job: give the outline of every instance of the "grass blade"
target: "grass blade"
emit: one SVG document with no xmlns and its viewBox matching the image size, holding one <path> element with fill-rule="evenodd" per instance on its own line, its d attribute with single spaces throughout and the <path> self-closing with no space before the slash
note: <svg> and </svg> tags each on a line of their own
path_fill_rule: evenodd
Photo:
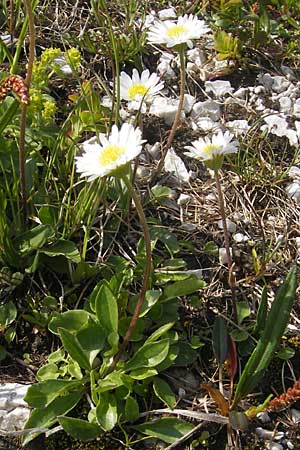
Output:
<svg viewBox="0 0 300 450">
<path fill-rule="evenodd" d="M 238 404 L 240 400 L 253 390 L 262 377 L 270 362 L 277 347 L 278 343 L 284 332 L 288 322 L 292 306 L 294 301 L 297 284 L 297 268 L 293 267 L 288 274 L 284 282 L 278 291 L 274 300 L 265 325 L 265 329 L 243 371 L 240 379 L 237 385 L 236 391 L 232 407 L 233 408 Z"/>
</svg>

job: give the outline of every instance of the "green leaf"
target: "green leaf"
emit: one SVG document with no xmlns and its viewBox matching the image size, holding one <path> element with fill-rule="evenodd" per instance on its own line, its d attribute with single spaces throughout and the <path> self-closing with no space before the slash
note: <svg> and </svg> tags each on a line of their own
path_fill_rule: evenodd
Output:
<svg viewBox="0 0 300 450">
<path fill-rule="evenodd" d="M 218 255 L 219 249 L 219 248 L 215 242 L 211 241 L 210 241 L 205 244 L 203 249 L 205 253 L 205 254 L 210 255 Z"/>
<path fill-rule="evenodd" d="M 63 328 L 71 332 L 77 332 L 88 322 L 90 315 L 87 311 L 83 310 L 71 310 L 60 314 L 52 319 L 49 323 L 48 327 L 51 332 L 58 335 L 59 333 L 58 329 Z"/>
<path fill-rule="evenodd" d="M 191 294 L 205 287 L 206 285 L 205 281 L 199 279 L 195 276 L 193 275 L 188 278 L 184 280 L 176 282 L 172 284 L 165 287 L 164 292 L 164 300 L 168 300 L 177 297 Z"/>
<path fill-rule="evenodd" d="M 59 416 L 58 421 L 66 433 L 67 433 L 75 439 L 83 441 L 93 440 L 100 436 L 103 432 L 101 428 L 96 424 L 83 420 L 69 417 Z"/>
<path fill-rule="evenodd" d="M 247 301 L 240 301 L 236 303 L 238 320 L 238 324 L 240 325 L 243 321 L 246 318 L 250 316 L 251 312 L 249 305 Z"/>
<path fill-rule="evenodd" d="M 257 345 L 247 363 L 238 382 L 233 403 L 232 409 L 238 404 L 240 400 L 253 390 L 259 382 L 272 359 L 276 349 L 288 323 L 291 310 L 294 302 L 297 285 L 297 268 L 293 267 L 288 274 L 285 280 L 277 292 L 266 321 L 264 330 L 259 340 Z"/>
<path fill-rule="evenodd" d="M 57 420 L 58 416 L 67 414 L 68 412 L 74 408 L 81 398 L 83 390 L 79 390 L 79 391 L 57 398 L 50 403 L 46 408 L 38 409 L 34 409 L 31 414 L 25 425 L 24 429 L 35 428 L 48 428 L 54 424 Z M 37 434 L 33 435 L 31 434 L 26 436 L 23 442 L 23 446 L 24 446 L 33 439 L 37 436 Z"/>
<path fill-rule="evenodd" d="M 150 227 L 150 231 L 152 248 L 154 248 L 156 244 L 157 240 L 160 240 L 164 245 L 169 252 L 171 256 L 171 257 L 180 250 L 180 248 L 179 244 L 175 235 L 170 232 L 167 228 L 164 228 L 157 226 L 153 227 Z"/>
<path fill-rule="evenodd" d="M 48 362 L 50 363 L 54 363 L 61 362 L 65 360 L 65 351 L 61 348 L 51 353 L 48 357 Z"/>
<path fill-rule="evenodd" d="M 175 322 L 171 322 L 163 325 L 151 334 L 147 339 L 145 343 L 155 342 L 156 341 L 162 336 L 166 333 L 173 327 L 174 323 Z"/>
<path fill-rule="evenodd" d="M 2 328 L 4 329 L 16 319 L 17 315 L 17 309 L 13 302 L 12 301 L 8 301 L 8 302 L 0 306 L 0 329 Z"/>
<path fill-rule="evenodd" d="M 47 225 L 42 224 L 26 232 L 19 236 L 16 240 L 16 244 L 19 248 L 19 250 L 22 254 L 26 254 L 35 250 L 42 248 L 46 243 L 49 239 L 54 237 L 54 229 L 50 225 L 46 224 Z"/>
<path fill-rule="evenodd" d="M 169 197 L 172 191 L 170 187 L 159 185 L 157 185 L 152 188 L 151 187 L 151 192 L 153 196 L 154 196 L 156 200 L 164 199 Z"/>
<path fill-rule="evenodd" d="M 156 396 L 171 409 L 173 409 L 176 405 L 176 398 L 168 383 L 160 378 L 159 377 L 155 377 L 153 382 L 153 386 L 154 390 Z"/>
<path fill-rule="evenodd" d="M 158 374 L 157 370 L 156 369 L 146 368 L 140 368 L 142 369 L 137 369 L 130 372 L 130 377 L 136 380 L 143 380 L 147 378 L 152 377 Z"/>
<path fill-rule="evenodd" d="M 95 308 L 97 317 L 101 325 L 105 328 L 108 333 L 113 332 L 118 333 L 118 307 L 117 300 L 112 292 L 106 283 L 103 283 L 98 292 L 95 301 Z"/>
<path fill-rule="evenodd" d="M 168 354 L 169 348 L 169 340 L 165 339 L 157 342 L 152 342 L 144 344 L 133 356 L 132 359 L 125 364 L 124 369 L 125 371 L 133 370 L 145 367 L 154 367 L 161 363 L 165 359 Z"/>
<path fill-rule="evenodd" d="M 102 350 L 104 346 L 106 337 L 106 330 L 99 324 L 93 321 L 90 321 L 81 328 L 76 335 L 77 339 L 84 351 L 90 352 L 98 350 L 98 352 Z"/>
<path fill-rule="evenodd" d="M 97 393 L 101 393 L 116 389 L 117 388 L 126 384 L 127 386 L 128 382 L 129 381 L 132 385 L 132 380 L 126 375 L 123 373 L 119 371 L 114 371 L 106 376 L 100 383 L 99 381 L 99 386 L 93 390 Z"/>
<path fill-rule="evenodd" d="M 160 363 L 157 367 L 157 371 L 160 372 L 161 372 L 167 369 L 172 366 L 175 362 L 176 360 L 176 366 L 177 364 L 177 359 L 179 354 L 179 350 L 178 345 L 170 345 L 169 351 L 167 356 L 162 363 Z"/>
<path fill-rule="evenodd" d="M 146 293 L 139 317 L 140 318 L 146 315 L 149 310 L 156 304 L 159 299 L 160 295 L 161 297 L 161 292 L 158 290 L 148 290 Z M 135 307 L 137 303 L 139 296 L 139 294 L 135 296 L 129 301 L 128 310 L 132 313 L 134 313 Z"/>
<path fill-rule="evenodd" d="M 242 330 L 236 329 L 232 331 L 231 334 L 232 339 L 236 342 L 242 342 L 248 339 L 249 338 L 249 334 L 246 330 Z"/>
<path fill-rule="evenodd" d="M 79 365 L 76 361 L 71 358 L 70 358 L 67 366 L 67 370 L 70 375 L 75 378 L 79 380 L 81 380 L 83 377 L 81 369 Z"/>
<path fill-rule="evenodd" d="M 226 359 L 228 351 L 228 337 L 227 326 L 226 322 L 223 318 L 219 316 L 215 318 L 213 329 L 213 347 L 216 358 L 219 364 L 223 364 Z"/>
<path fill-rule="evenodd" d="M 37 373 L 36 375 L 36 379 L 39 381 L 43 381 L 51 379 L 56 379 L 59 377 L 59 373 L 57 365 L 53 363 L 48 363 L 40 368 Z"/>
<path fill-rule="evenodd" d="M 144 339 L 145 329 L 145 321 L 143 318 L 139 318 L 137 321 L 136 325 L 130 338 L 131 343 L 132 342 L 136 342 L 140 341 Z M 119 322 L 119 334 L 123 337 L 125 336 L 131 321 L 131 317 L 129 316 L 124 316 Z"/>
<path fill-rule="evenodd" d="M 173 353 L 177 354 L 175 361 L 176 366 L 190 366 L 196 361 L 198 356 L 198 352 L 192 348 L 190 343 L 186 341 L 179 341 L 178 346 L 173 346 L 170 348 L 174 347 L 173 352 Z M 161 372 L 161 367 L 159 367 L 159 368 Z"/>
<path fill-rule="evenodd" d="M 63 344 L 65 349 L 75 361 L 77 361 L 81 368 L 83 368 L 90 372 L 91 366 L 87 352 L 82 348 L 76 336 L 75 336 L 67 330 L 63 328 L 59 328 L 58 331 Z"/>
<path fill-rule="evenodd" d="M 133 428 L 141 433 L 149 436 L 158 438 L 167 443 L 171 444 L 175 442 L 194 428 L 194 426 L 190 423 L 180 419 L 163 417 L 161 419 L 149 422 L 144 423 L 140 425 L 134 426 Z"/>
<path fill-rule="evenodd" d="M 31 385 L 28 389 L 24 399 L 30 407 L 35 408 L 46 408 L 56 397 L 65 395 L 65 394 L 74 389 L 79 389 L 77 388 L 83 384 L 77 381 L 59 380 L 48 380 L 35 384 Z"/>
<path fill-rule="evenodd" d="M 286 361 L 287 360 L 291 359 L 295 354 L 295 350 L 293 348 L 289 347 L 285 347 L 281 349 L 280 350 L 277 354 L 277 357 L 281 359 Z"/>
<path fill-rule="evenodd" d="M 118 419 L 117 406 L 116 400 L 114 394 L 111 394 L 107 392 L 100 395 L 100 399 L 97 405 L 96 410 L 96 415 L 98 423 L 107 431 L 112 430 L 116 424 Z"/>
<path fill-rule="evenodd" d="M 68 259 L 75 263 L 79 263 L 81 260 L 80 254 L 75 243 L 74 242 L 62 239 L 58 239 L 53 245 L 46 247 L 42 248 L 41 252 L 45 254 L 50 257 L 54 257 L 59 255 L 63 255 L 64 256 Z"/>
<path fill-rule="evenodd" d="M 266 321 L 268 310 L 267 285 L 264 285 L 262 292 L 257 314 L 255 327 L 253 333 L 256 335 L 260 336 L 264 329 Z"/>
<path fill-rule="evenodd" d="M 12 121 L 18 110 L 20 106 L 20 104 L 17 100 L 13 100 L 10 104 L 9 107 L 7 107 L 0 119 L 0 135 L 1 137 L 4 130 L 7 126 Z"/>
<path fill-rule="evenodd" d="M 125 416 L 128 421 L 132 422 L 136 421 L 139 417 L 139 407 L 137 402 L 133 397 L 129 396 L 126 398 L 125 407 Z"/>
<path fill-rule="evenodd" d="M 73 280 L 74 284 L 80 283 L 83 279 L 88 279 L 95 275 L 99 270 L 97 266 L 89 264 L 85 261 L 81 261 L 76 267 L 75 271 L 73 273 Z"/>
</svg>

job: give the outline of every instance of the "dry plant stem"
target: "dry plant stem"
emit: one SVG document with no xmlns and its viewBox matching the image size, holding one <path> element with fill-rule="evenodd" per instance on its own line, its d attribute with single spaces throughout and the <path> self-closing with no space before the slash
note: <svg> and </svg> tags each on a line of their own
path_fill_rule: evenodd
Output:
<svg viewBox="0 0 300 450">
<path fill-rule="evenodd" d="M 180 74 L 181 72 L 180 81 L 180 95 L 178 107 L 168 138 L 167 142 L 163 150 L 161 159 L 160 159 L 159 163 L 150 180 L 150 185 L 153 185 L 158 177 L 162 170 L 167 153 L 171 146 L 175 135 L 180 118 L 181 113 L 184 101 L 185 85 L 186 72 L 185 67 L 185 48 L 183 47 L 179 49 L 180 63 Z"/>
<path fill-rule="evenodd" d="M 19 155 L 19 168 L 20 178 L 21 194 L 21 198 L 23 213 L 23 223 L 25 227 L 27 220 L 27 198 L 26 189 L 25 166 L 25 133 L 26 127 L 27 105 L 22 103 L 20 126 Z M 29 53 L 27 69 L 27 73 L 25 83 L 29 90 L 31 81 L 35 52 L 35 34 L 34 19 L 33 12 L 30 0 L 24 0 L 25 5 L 27 10 L 28 17 L 29 35 Z"/>
<path fill-rule="evenodd" d="M 227 226 L 225 209 L 223 192 L 222 191 L 220 179 L 218 170 L 214 171 L 215 178 L 218 194 L 219 206 L 221 217 L 223 227 L 224 239 L 228 267 L 229 273 L 229 284 L 231 291 L 232 299 L 232 303 L 234 318 L 234 320 L 237 324 L 238 320 L 236 301 L 236 289 L 235 278 L 232 270 L 233 266 L 230 250 L 229 235 Z"/>
<path fill-rule="evenodd" d="M 141 292 L 136 305 L 135 310 L 130 323 L 123 341 L 117 353 L 114 357 L 113 361 L 111 365 L 106 373 L 110 373 L 114 370 L 124 351 L 129 341 L 136 326 L 146 294 L 148 288 L 152 265 L 151 246 L 151 239 L 149 230 L 146 219 L 140 199 L 139 195 L 137 193 L 128 178 L 124 177 L 123 176 L 123 180 L 127 187 L 130 194 L 134 201 L 143 231 L 145 243 L 146 251 L 146 256 L 144 277 Z"/>
</svg>

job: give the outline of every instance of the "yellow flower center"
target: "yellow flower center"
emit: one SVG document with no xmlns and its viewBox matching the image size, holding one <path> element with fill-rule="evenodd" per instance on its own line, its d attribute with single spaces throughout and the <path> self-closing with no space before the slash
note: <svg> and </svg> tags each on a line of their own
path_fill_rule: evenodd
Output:
<svg viewBox="0 0 300 450">
<path fill-rule="evenodd" d="M 136 84 L 132 86 L 128 89 L 128 91 L 129 97 L 133 100 L 135 100 L 137 96 L 143 97 L 147 92 L 148 90 L 147 86 L 146 86 L 142 84 Z"/>
<path fill-rule="evenodd" d="M 110 165 L 116 161 L 124 154 L 126 150 L 125 147 L 117 145 L 108 145 L 101 153 L 99 156 L 99 161 L 100 165 L 104 167 Z"/>
<path fill-rule="evenodd" d="M 176 25 L 168 29 L 166 33 L 167 37 L 172 38 L 178 38 L 183 34 L 187 32 L 187 28 L 185 26 L 181 25 Z"/>
<path fill-rule="evenodd" d="M 219 147 L 216 145 L 211 144 L 207 144 L 203 149 L 202 151 L 210 157 L 210 159 L 216 156 Z"/>
</svg>

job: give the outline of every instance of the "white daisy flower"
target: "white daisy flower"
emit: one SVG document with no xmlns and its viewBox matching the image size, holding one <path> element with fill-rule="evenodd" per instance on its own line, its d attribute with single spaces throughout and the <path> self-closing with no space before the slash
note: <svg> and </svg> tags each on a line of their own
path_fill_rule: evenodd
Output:
<svg viewBox="0 0 300 450">
<path fill-rule="evenodd" d="M 199 39 L 204 34 L 210 31 L 210 29 L 203 20 L 199 20 L 196 16 L 186 14 L 186 15 L 178 17 L 177 22 L 170 20 L 160 21 L 156 21 L 153 26 L 149 29 L 147 37 L 150 43 L 157 44 L 164 44 L 168 47 L 173 47 L 182 44 L 186 44 L 189 48 L 193 47 L 192 39 Z"/>
<path fill-rule="evenodd" d="M 98 177 L 102 177 L 106 175 L 113 174 L 118 168 L 123 166 L 136 157 L 141 151 L 143 142 L 141 130 L 138 128 L 135 129 L 131 124 L 124 123 L 119 131 L 117 125 L 113 125 L 111 133 L 107 138 L 104 133 L 99 135 L 99 143 L 96 136 L 86 141 L 81 144 L 84 152 L 81 156 L 76 157 L 76 168 L 81 177 L 88 177 L 88 181 L 92 181 Z"/>
<path fill-rule="evenodd" d="M 222 167 L 223 159 L 225 154 L 236 153 L 238 150 L 238 141 L 232 141 L 234 136 L 227 131 L 224 134 L 221 130 L 218 133 L 213 135 L 212 139 L 206 138 L 200 138 L 196 141 L 192 142 L 192 146 L 186 146 L 184 147 L 190 151 L 184 154 L 195 159 L 202 161 L 204 161 L 209 168 L 214 170 L 218 170 Z"/>
<path fill-rule="evenodd" d="M 140 76 L 137 70 L 133 68 L 132 79 L 126 72 L 121 72 L 120 77 L 120 94 L 121 98 L 130 102 L 129 107 L 131 109 L 139 109 L 142 101 L 149 103 L 152 101 L 153 96 L 155 96 L 158 92 L 162 90 L 164 86 L 164 82 L 161 82 L 159 76 L 153 72 L 150 76 L 149 70 L 144 70 Z"/>
</svg>

